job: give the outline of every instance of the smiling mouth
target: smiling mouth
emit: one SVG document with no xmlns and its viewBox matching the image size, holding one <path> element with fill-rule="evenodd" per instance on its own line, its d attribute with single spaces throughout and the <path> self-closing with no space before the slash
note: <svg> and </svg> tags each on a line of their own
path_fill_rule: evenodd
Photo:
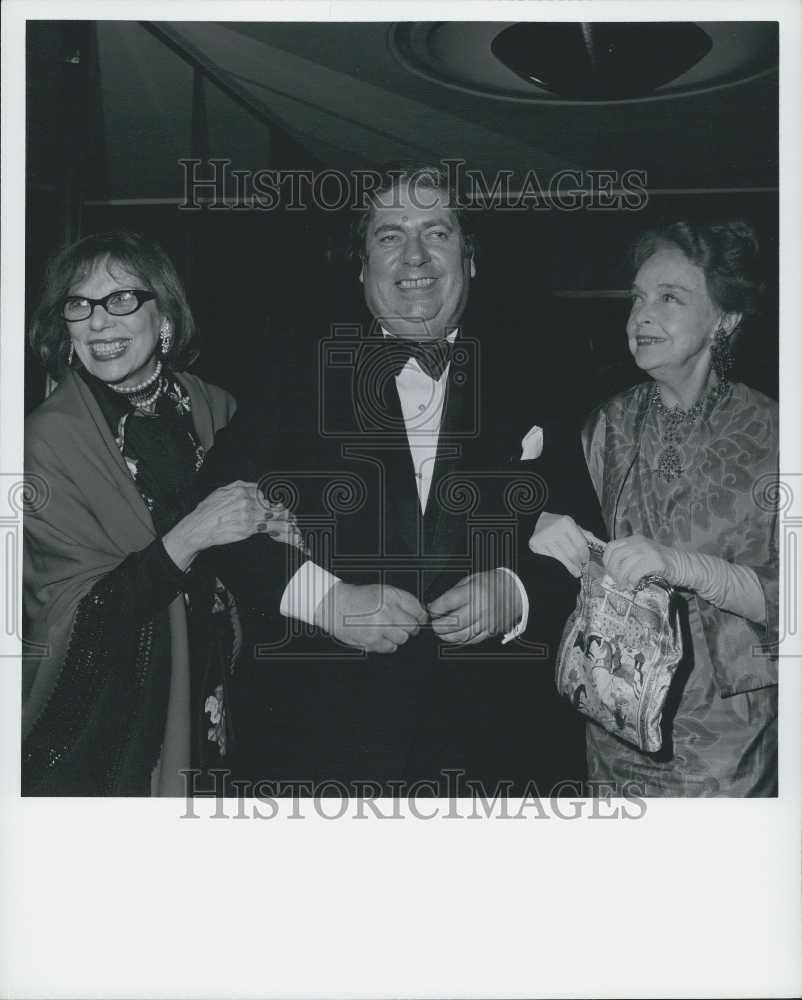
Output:
<svg viewBox="0 0 802 1000">
<path fill-rule="evenodd" d="M 411 279 L 403 279 L 397 282 L 397 287 L 403 290 L 416 290 L 427 289 L 433 286 L 437 279 L 434 277 L 423 277 Z"/>
<path fill-rule="evenodd" d="M 120 356 L 126 351 L 130 341 L 128 340 L 115 340 L 111 341 L 94 341 L 89 344 L 93 359 L 101 361 L 112 360 Z"/>
<path fill-rule="evenodd" d="M 666 338 L 644 336 L 638 335 L 635 339 L 637 347 L 648 346 L 658 343 L 663 343 Z"/>
</svg>

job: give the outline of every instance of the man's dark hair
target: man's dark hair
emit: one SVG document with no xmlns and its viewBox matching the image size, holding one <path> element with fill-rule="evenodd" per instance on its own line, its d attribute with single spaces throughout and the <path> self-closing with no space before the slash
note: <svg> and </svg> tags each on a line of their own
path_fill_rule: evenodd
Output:
<svg viewBox="0 0 802 1000">
<path fill-rule="evenodd" d="M 351 226 L 350 255 L 354 260 L 364 260 L 368 226 L 378 198 L 402 184 L 406 184 L 413 188 L 420 187 L 443 191 L 449 196 L 450 208 L 460 228 L 463 240 L 464 256 L 476 256 L 478 249 L 476 238 L 468 217 L 469 213 L 460 204 L 459 193 L 450 182 L 449 174 L 440 163 L 431 163 L 419 161 L 396 161 L 379 168 L 379 184 L 367 194 L 365 205 L 360 208 Z"/>
</svg>

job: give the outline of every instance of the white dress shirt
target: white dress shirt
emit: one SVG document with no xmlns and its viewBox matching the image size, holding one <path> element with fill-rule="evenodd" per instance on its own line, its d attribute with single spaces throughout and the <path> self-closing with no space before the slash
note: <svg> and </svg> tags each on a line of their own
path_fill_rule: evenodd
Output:
<svg viewBox="0 0 802 1000">
<path fill-rule="evenodd" d="M 425 514 L 434 470 L 450 363 L 446 367 L 439 380 L 435 380 L 423 371 L 414 358 L 410 358 L 395 379 L 415 473 L 417 490 L 421 512 Z M 282 596 L 280 611 L 284 616 L 296 618 L 310 624 L 314 624 L 314 614 L 320 602 L 339 579 L 310 560 L 304 563 L 289 582 Z M 502 567 L 515 581 L 521 597 L 523 612 L 520 622 L 501 640 L 504 644 L 525 631 L 529 612 L 529 601 L 520 579 L 509 569 Z M 453 343 L 459 331 L 454 331 L 447 339 Z"/>
</svg>

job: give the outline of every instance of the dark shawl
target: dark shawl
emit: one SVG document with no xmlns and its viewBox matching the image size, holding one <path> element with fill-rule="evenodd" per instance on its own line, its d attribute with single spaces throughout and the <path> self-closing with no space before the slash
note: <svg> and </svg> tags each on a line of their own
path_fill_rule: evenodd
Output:
<svg viewBox="0 0 802 1000">
<path fill-rule="evenodd" d="M 133 554 L 150 547 L 158 536 L 150 514 L 134 482 L 107 422 L 88 386 L 74 373 L 68 372 L 56 391 L 25 421 L 25 473 L 43 485 L 42 500 L 25 514 L 24 585 L 26 640 L 41 647 L 39 654 L 23 659 L 23 742 L 30 736 L 46 711 L 61 677 L 80 605 L 88 614 L 82 628 L 92 627 L 92 614 L 81 603 L 94 587 Z M 106 696 L 124 704 L 127 697 L 136 719 L 127 719 L 125 726 L 97 701 L 99 712 L 90 736 L 94 745 L 85 749 L 99 769 L 86 787 L 58 789 L 75 793 L 148 794 L 146 784 L 126 783 L 123 774 L 146 776 L 159 754 L 167 716 L 170 676 L 146 683 L 151 660 L 160 654 L 169 660 L 180 649 L 186 654 L 186 616 L 179 575 L 162 574 L 164 593 L 104 595 L 111 606 L 127 607 L 132 599 L 164 604 L 152 620 L 143 625 L 124 615 L 109 623 L 98 607 L 96 637 L 80 675 L 81 690 L 76 689 L 74 709 L 49 722 L 61 730 L 62 746 L 54 745 L 49 753 L 74 752 L 77 744 L 89 737 L 80 732 L 80 713 L 99 692 L 110 671 L 119 672 L 119 683 L 130 686 L 130 691 L 115 690 Z M 191 398 L 193 422 L 201 444 L 207 449 L 235 411 L 231 395 L 188 374 L 177 376 Z M 147 724 L 154 730 L 144 740 L 133 740 L 126 729 Z"/>
</svg>

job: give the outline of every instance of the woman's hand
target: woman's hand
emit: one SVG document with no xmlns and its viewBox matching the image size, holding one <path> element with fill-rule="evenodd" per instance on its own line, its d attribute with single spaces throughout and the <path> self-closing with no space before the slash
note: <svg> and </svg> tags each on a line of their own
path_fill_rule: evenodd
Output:
<svg viewBox="0 0 802 1000">
<path fill-rule="evenodd" d="M 552 557 L 556 559 L 575 577 L 580 577 L 584 566 L 589 560 L 589 550 L 586 535 L 571 517 L 551 514 L 544 511 L 539 518 L 534 532 L 529 541 L 529 548 L 533 553 Z"/>
<path fill-rule="evenodd" d="M 292 515 L 281 505 L 267 505 L 255 483 L 236 481 L 213 492 L 163 536 L 162 542 L 169 556 L 181 570 L 186 570 L 200 551 L 215 546 L 241 541 L 257 533 L 264 532 L 276 540 L 302 547 L 301 538 Z"/>
<path fill-rule="evenodd" d="M 637 534 L 608 543 L 604 551 L 603 562 L 606 569 L 620 587 L 634 588 L 645 575 L 656 575 L 665 579 L 669 584 L 673 584 L 673 567 L 671 557 L 672 549 L 642 535 Z"/>
</svg>

